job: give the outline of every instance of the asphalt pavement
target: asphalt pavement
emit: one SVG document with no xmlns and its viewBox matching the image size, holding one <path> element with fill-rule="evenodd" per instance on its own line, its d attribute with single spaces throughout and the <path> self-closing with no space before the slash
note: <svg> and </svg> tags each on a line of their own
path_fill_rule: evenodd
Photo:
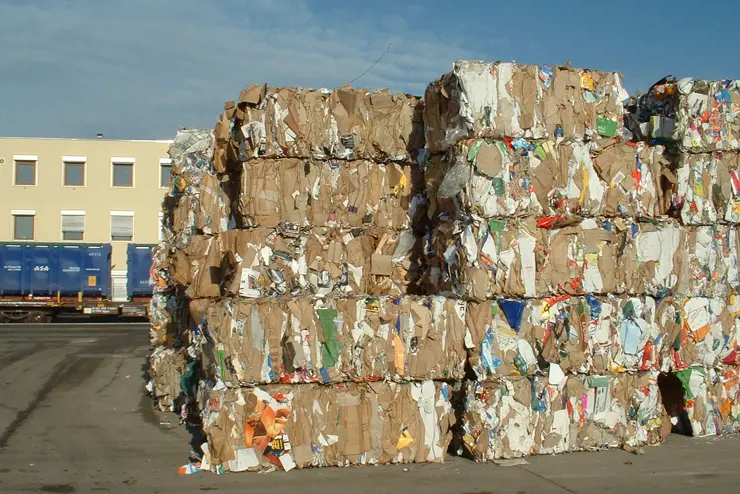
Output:
<svg viewBox="0 0 740 494">
<path fill-rule="evenodd" d="M 326 494 L 334 492 L 431 494 L 568 493 L 608 492 L 637 494 L 667 492 L 676 493 L 740 493 L 740 436 L 697 439 L 673 436 L 663 446 L 648 448 L 642 456 L 616 451 L 528 458 L 525 465 L 505 467 L 453 458 L 443 465 L 421 465 L 315 469 L 263 475 L 246 473 L 220 476 L 204 472 L 188 476 L 177 476 L 176 469 L 186 462 L 189 450 L 187 433 L 178 424 L 176 414 L 155 412 L 144 392 L 144 374 L 147 349 L 147 326 L 142 324 L 0 325 L 0 493 L 90 493 L 94 492 L 179 493 L 212 491 L 228 493 L 249 491 L 279 493 Z"/>
</svg>

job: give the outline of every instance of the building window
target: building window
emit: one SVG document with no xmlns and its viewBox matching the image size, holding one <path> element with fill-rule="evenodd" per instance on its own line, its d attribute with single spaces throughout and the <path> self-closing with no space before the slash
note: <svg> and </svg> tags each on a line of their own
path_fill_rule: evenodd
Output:
<svg viewBox="0 0 740 494">
<path fill-rule="evenodd" d="M 35 222 L 35 215 L 31 214 L 13 214 L 14 234 L 14 240 L 34 240 Z"/>
<path fill-rule="evenodd" d="M 134 187 L 134 160 L 131 158 L 113 158 L 112 161 L 113 174 L 112 183 L 113 187 Z"/>
<path fill-rule="evenodd" d="M 160 159 L 160 188 L 167 188 L 171 185 L 172 171 L 172 165 L 171 160 Z"/>
<path fill-rule="evenodd" d="M 81 187 L 85 185 L 85 169 L 86 159 L 82 157 L 63 157 L 64 165 L 64 185 L 72 187 Z"/>
<path fill-rule="evenodd" d="M 111 212 L 111 241 L 133 241 L 134 223 L 134 216 L 133 212 Z"/>
<path fill-rule="evenodd" d="M 26 160 L 15 160 L 15 185 L 20 186 L 36 186 L 36 168 L 37 164 L 36 161 Z"/>
<path fill-rule="evenodd" d="M 62 239 L 65 241 L 80 241 L 84 240 L 85 218 L 84 212 L 68 212 L 62 211 Z"/>
</svg>

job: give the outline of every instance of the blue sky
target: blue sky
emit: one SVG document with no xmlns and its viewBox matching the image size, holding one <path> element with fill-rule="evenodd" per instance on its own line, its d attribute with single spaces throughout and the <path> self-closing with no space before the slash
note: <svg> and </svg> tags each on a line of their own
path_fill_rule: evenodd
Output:
<svg viewBox="0 0 740 494">
<path fill-rule="evenodd" d="M 630 93 L 643 88 L 667 74 L 705 78 L 740 78 L 737 28 L 732 26 L 740 17 L 740 2 L 733 0 L 708 3 L 680 0 L 665 2 L 626 0 L 610 2 L 563 1 L 429 1 L 231 0 L 0 0 L 0 136 L 93 137 L 99 131 L 112 138 L 171 138 L 181 126 L 213 127 L 224 101 L 235 98 L 242 87 L 251 83 L 316 87 L 336 87 L 362 74 L 391 44 L 390 50 L 375 68 L 352 85 L 359 87 L 384 87 L 421 95 L 427 83 L 449 70 L 455 59 L 511 60 L 535 64 L 563 64 L 623 72 Z"/>
</svg>

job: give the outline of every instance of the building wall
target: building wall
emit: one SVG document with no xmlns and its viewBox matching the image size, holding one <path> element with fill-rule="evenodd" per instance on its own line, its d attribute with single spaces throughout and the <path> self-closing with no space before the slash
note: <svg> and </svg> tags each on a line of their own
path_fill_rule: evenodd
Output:
<svg viewBox="0 0 740 494">
<path fill-rule="evenodd" d="M 160 160 L 169 158 L 167 153 L 171 141 L 130 141 L 96 139 L 0 138 L 0 241 L 14 241 L 13 213 L 34 213 L 35 232 L 33 242 L 72 242 L 62 239 L 62 211 L 85 213 L 84 243 L 111 243 L 113 251 L 113 271 L 126 271 L 126 241 L 111 241 L 111 212 L 133 213 L 134 221 L 133 244 L 153 244 L 158 242 L 161 201 L 167 189 L 160 187 Z M 85 160 L 85 186 L 64 186 L 64 157 Z M 36 184 L 32 186 L 15 185 L 15 158 L 36 158 Z M 133 187 L 113 187 L 113 159 L 130 162 L 134 160 Z"/>
</svg>

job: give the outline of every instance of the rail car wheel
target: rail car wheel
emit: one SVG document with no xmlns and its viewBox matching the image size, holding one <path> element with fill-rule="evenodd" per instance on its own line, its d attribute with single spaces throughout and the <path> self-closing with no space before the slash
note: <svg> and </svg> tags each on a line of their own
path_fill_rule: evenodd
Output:
<svg viewBox="0 0 740 494">
<path fill-rule="evenodd" d="M 53 314 L 47 312 L 37 311 L 31 311 L 28 315 L 26 322 L 31 323 L 36 323 L 40 324 L 53 322 Z"/>
<path fill-rule="evenodd" d="M 12 312 L 8 311 L 0 312 L 0 322 L 7 323 L 23 323 L 27 322 L 29 314 L 28 312 L 22 312 L 14 311 Z"/>
</svg>

